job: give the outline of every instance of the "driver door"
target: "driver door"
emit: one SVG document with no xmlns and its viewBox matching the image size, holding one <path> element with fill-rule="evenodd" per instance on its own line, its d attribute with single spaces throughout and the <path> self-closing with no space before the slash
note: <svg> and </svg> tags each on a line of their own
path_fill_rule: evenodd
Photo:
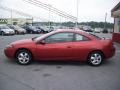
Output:
<svg viewBox="0 0 120 90">
<path fill-rule="evenodd" d="M 72 51 L 73 51 L 72 49 L 73 33 L 70 33 L 67 32 L 63 33 L 57 33 L 47 37 L 48 38 L 46 38 L 42 40 L 46 43 L 42 44 L 37 44 L 37 49 L 36 51 L 38 59 L 43 60 L 54 60 L 58 59 L 56 60 L 60 59 L 61 60 L 70 59 L 74 58 L 72 56 Z"/>
</svg>

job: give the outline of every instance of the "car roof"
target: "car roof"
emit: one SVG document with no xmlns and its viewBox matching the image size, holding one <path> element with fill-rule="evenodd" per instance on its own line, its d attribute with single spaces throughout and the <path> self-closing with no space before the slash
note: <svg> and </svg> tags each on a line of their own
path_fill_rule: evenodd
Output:
<svg viewBox="0 0 120 90">
<path fill-rule="evenodd" d="M 4 26 L 8 26 L 6 25 L 0 25 L 1 27 Z"/>
<path fill-rule="evenodd" d="M 52 31 L 55 32 L 70 32 L 83 33 L 87 33 L 85 31 L 78 29 L 59 29 Z"/>
<path fill-rule="evenodd" d="M 38 38 L 37 41 L 47 37 L 54 34 L 59 33 L 61 33 L 64 32 L 62 33 L 66 32 L 70 32 L 80 34 L 85 36 L 93 40 L 95 40 L 95 37 L 92 36 L 88 33 L 82 30 L 78 29 L 58 29 L 56 30 L 55 30 L 49 33 L 43 35 Z"/>
<path fill-rule="evenodd" d="M 92 34 L 85 31 L 78 29 L 58 29 L 56 30 L 51 32 L 52 34 L 62 32 L 60 33 L 65 32 L 71 32 L 80 34 L 88 37 L 92 39 L 96 39 L 96 38 L 92 36 L 94 35 L 90 35 Z"/>
</svg>

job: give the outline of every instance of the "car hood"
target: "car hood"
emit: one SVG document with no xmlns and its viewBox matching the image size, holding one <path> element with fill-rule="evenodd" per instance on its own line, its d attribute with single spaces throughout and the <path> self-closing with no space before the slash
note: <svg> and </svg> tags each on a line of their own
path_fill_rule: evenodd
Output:
<svg viewBox="0 0 120 90">
<path fill-rule="evenodd" d="M 22 39 L 24 40 L 20 40 L 10 43 L 13 45 L 20 45 L 33 43 L 32 39 Z"/>
<path fill-rule="evenodd" d="M 15 31 L 12 29 L 2 29 L 2 31 L 6 32 L 7 31 Z"/>
<path fill-rule="evenodd" d="M 27 31 L 24 29 L 19 29 L 22 31 Z"/>
<path fill-rule="evenodd" d="M 27 31 L 25 29 L 19 28 L 21 29 L 17 29 L 15 30 L 22 31 Z"/>
<path fill-rule="evenodd" d="M 33 29 L 33 31 L 40 31 L 40 29 Z"/>
</svg>

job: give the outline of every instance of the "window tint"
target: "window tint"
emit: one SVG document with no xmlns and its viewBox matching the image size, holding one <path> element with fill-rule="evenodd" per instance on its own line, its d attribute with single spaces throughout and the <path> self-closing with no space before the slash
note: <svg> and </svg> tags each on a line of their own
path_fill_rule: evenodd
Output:
<svg viewBox="0 0 120 90">
<path fill-rule="evenodd" d="M 75 34 L 75 41 L 86 41 L 90 40 L 90 39 L 84 36 L 79 34 Z"/>
<path fill-rule="evenodd" d="M 73 40 L 73 33 L 66 32 L 64 33 L 58 33 L 50 36 L 45 39 L 45 42 L 48 43 L 54 43 L 67 42 L 72 42 Z"/>
</svg>

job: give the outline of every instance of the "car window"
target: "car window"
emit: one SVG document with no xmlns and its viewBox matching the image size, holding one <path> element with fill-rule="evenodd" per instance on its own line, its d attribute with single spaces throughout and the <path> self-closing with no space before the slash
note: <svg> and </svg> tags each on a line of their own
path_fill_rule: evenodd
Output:
<svg viewBox="0 0 120 90">
<path fill-rule="evenodd" d="M 94 34 L 90 33 L 88 33 L 96 38 L 96 39 L 100 40 L 102 39 L 98 36 Z"/>
<path fill-rule="evenodd" d="M 90 39 L 85 36 L 79 34 L 75 34 L 75 41 L 89 41 Z"/>
<path fill-rule="evenodd" d="M 47 43 L 55 43 L 68 42 L 72 42 L 73 40 L 73 33 L 66 32 L 64 33 L 57 33 L 46 38 L 45 41 Z"/>
<path fill-rule="evenodd" d="M 1 26 L 0 28 L 3 29 L 9 29 L 9 27 L 5 26 Z"/>
</svg>

